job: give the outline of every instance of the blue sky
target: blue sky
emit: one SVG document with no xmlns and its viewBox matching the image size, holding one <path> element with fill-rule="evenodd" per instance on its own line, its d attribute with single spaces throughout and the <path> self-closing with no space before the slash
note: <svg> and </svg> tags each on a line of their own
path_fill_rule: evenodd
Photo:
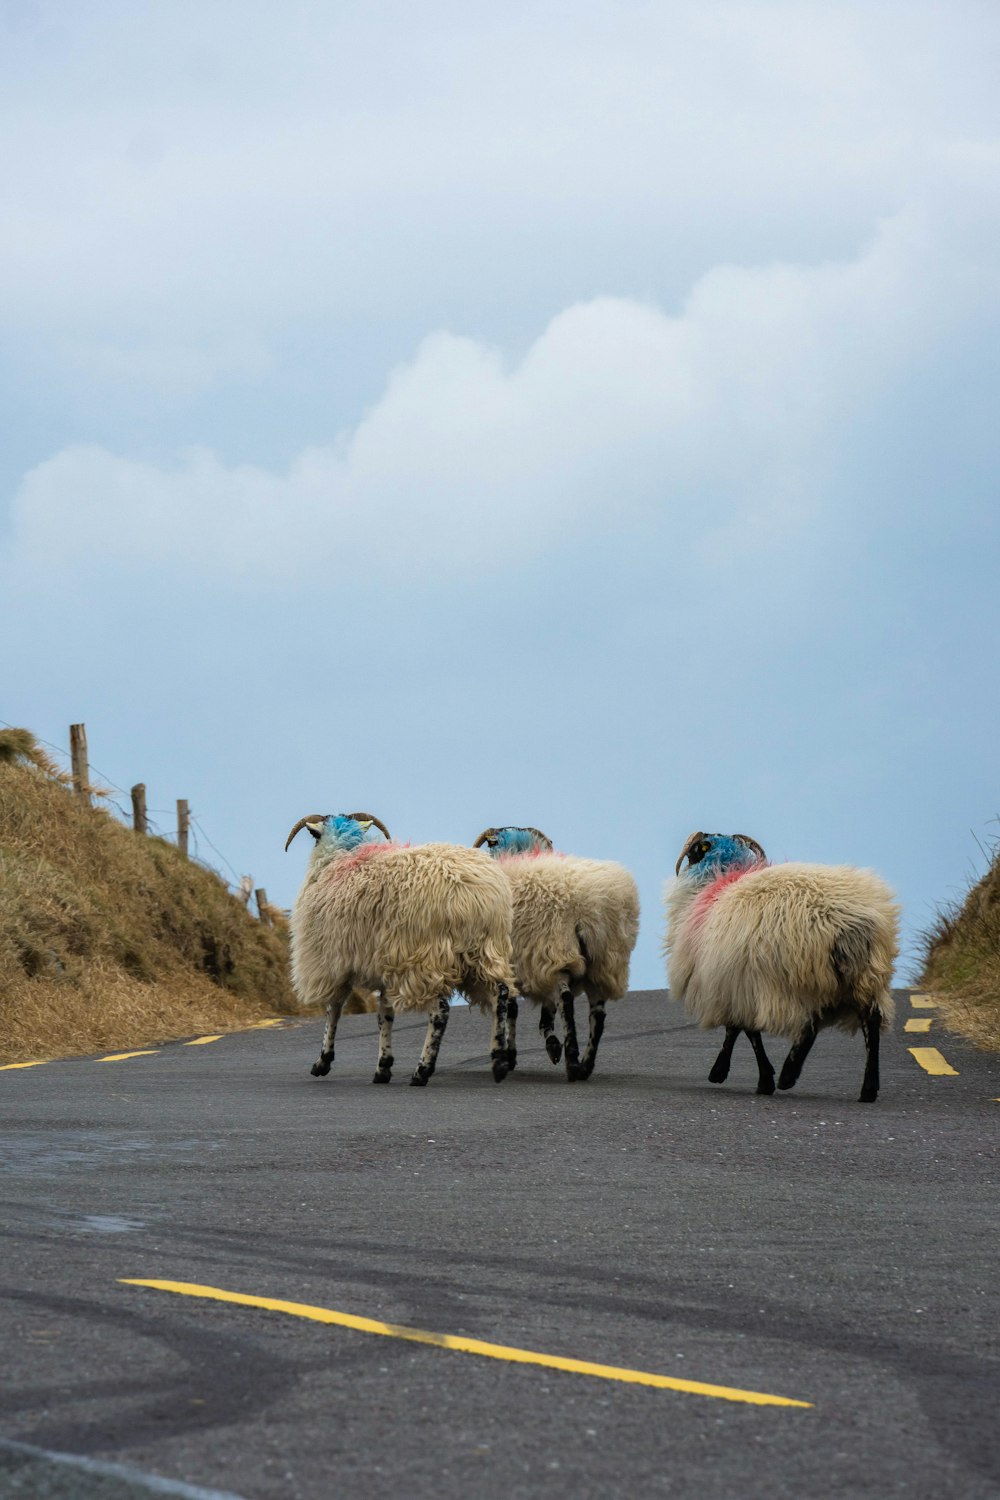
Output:
<svg viewBox="0 0 1000 1500">
<path fill-rule="evenodd" d="M 990 4 L 511 4 L 129 3 L 8 0 L 0 8 L 0 592 L 4 607 L 0 716 L 64 745 L 70 721 L 86 720 L 94 763 L 121 786 L 145 779 L 154 809 L 183 796 L 232 865 L 290 904 L 306 851 L 281 852 L 286 831 L 302 813 L 369 806 L 402 838 L 471 840 L 487 823 L 532 822 L 567 850 L 622 860 L 638 877 L 644 913 L 633 983 L 660 984 L 661 886 L 692 827 L 751 832 L 774 857 L 858 862 L 882 870 L 904 899 L 907 940 L 963 889 L 1000 807 L 997 779 L 998 339 L 1000 309 L 1000 125 L 995 73 L 1000 15 Z"/>
</svg>

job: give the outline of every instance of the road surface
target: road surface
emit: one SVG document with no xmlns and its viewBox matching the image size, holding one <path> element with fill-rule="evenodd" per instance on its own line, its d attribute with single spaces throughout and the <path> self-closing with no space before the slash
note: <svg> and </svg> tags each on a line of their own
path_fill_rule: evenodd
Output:
<svg viewBox="0 0 1000 1500">
<path fill-rule="evenodd" d="M 934 1011 L 900 992 L 895 1034 L 883 1042 L 882 1095 L 873 1107 L 856 1103 L 864 1064 L 861 1039 L 822 1035 L 794 1093 L 756 1098 L 753 1055 L 742 1038 L 726 1086 L 706 1082 L 719 1037 L 697 1032 L 663 992 L 641 992 L 611 1008 L 595 1076 L 571 1087 L 547 1059 L 528 1013 L 521 1019 L 519 1069 L 499 1087 L 488 1076 L 486 1019 L 455 1008 L 430 1087 L 407 1088 L 424 1023 L 396 1024 L 394 1084 L 374 1089 L 375 1018 L 343 1020 L 330 1077 L 310 1077 L 322 1023 L 298 1020 L 117 1058 L 60 1061 L 0 1072 L 0 1338 L 0 1496 L 120 1499 L 152 1493 L 290 1500 L 326 1497 L 737 1497 L 998 1497 L 1000 1490 L 997 1150 L 1000 1068 L 941 1030 Z M 460 1348 L 413 1340 L 421 1334 L 450 1336 Z"/>
</svg>

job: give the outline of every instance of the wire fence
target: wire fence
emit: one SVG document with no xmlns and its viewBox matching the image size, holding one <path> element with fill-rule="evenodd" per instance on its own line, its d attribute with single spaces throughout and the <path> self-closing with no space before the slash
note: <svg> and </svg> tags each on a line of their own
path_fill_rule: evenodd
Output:
<svg viewBox="0 0 1000 1500">
<path fill-rule="evenodd" d="M 253 888 L 251 876 L 240 874 L 229 859 L 208 834 L 200 817 L 188 812 L 188 857 L 200 866 L 216 875 L 236 898 L 247 904 L 250 892 Z M 85 789 L 87 793 L 98 797 L 109 812 L 113 812 L 121 823 L 128 827 L 134 827 L 133 792 L 118 783 L 87 758 Z M 146 832 L 176 846 L 180 843 L 179 829 L 161 825 L 156 818 L 177 818 L 177 808 L 146 808 L 145 813 Z M 69 750 L 33 733 L 32 738 L 54 756 L 68 780 L 73 772 L 73 757 Z M 233 878 L 228 878 L 219 866 L 201 854 L 202 841 Z M 261 888 L 258 892 L 258 907 L 267 906 L 266 893 Z M 10 730 L 18 727 L 0 718 L 0 726 Z"/>
</svg>

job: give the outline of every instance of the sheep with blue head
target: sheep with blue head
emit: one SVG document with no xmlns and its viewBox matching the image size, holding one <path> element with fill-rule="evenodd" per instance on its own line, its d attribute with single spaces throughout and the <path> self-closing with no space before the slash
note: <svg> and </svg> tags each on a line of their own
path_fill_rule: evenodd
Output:
<svg viewBox="0 0 1000 1500">
<path fill-rule="evenodd" d="M 485 829 L 473 847 L 484 846 L 509 881 L 513 903 L 512 932 L 513 957 L 518 993 L 541 1007 L 539 1025 L 550 1060 L 555 1064 L 564 1056 L 568 1081 L 584 1081 L 592 1075 L 604 1026 L 606 1003 L 627 993 L 630 959 L 638 933 L 639 903 L 633 876 L 618 863 L 557 854 L 548 836 L 531 826 L 507 825 Z M 581 1058 L 575 1022 L 574 1001 L 585 993 L 589 1007 L 588 1042 Z M 508 1012 L 509 1066 L 516 1066 L 517 997 L 513 998 Z M 563 1042 L 554 1034 L 557 1010 L 563 1021 Z"/>
<path fill-rule="evenodd" d="M 391 1048 L 393 1018 L 399 1010 L 427 1012 L 428 1024 L 423 1050 L 410 1084 L 424 1086 L 432 1076 L 448 1019 L 450 995 L 456 990 L 493 1016 L 491 1059 L 494 1080 L 501 1081 L 508 1071 L 506 1013 L 513 982 L 510 939 L 512 908 L 509 884 L 497 869 L 472 850 L 451 844 L 401 845 L 393 843 L 385 824 L 369 813 L 307 815 L 294 825 L 284 848 L 305 828 L 315 843 L 291 919 L 292 978 L 296 993 L 304 1005 L 326 1007 L 327 1017 L 321 1053 L 311 1072 L 319 1077 L 330 1072 L 338 1020 L 352 991 L 373 992 L 378 996 L 379 1058 L 373 1082 L 389 1083 L 394 1061 Z M 373 838 L 373 827 L 384 835 L 384 841 Z"/>
<path fill-rule="evenodd" d="M 855 867 L 799 863 L 770 865 L 760 844 L 748 835 L 695 832 L 685 841 L 666 895 L 667 927 L 665 943 L 670 990 L 704 1029 L 725 1026 L 725 1041 L 708 1078 L 718 1084 L 728 1077 L 733 1049 L 741 1031 L 747 1034 L 758 1064 L 758 1094 L 773 1094 L 776 1077 L 763 1045 L 762 1031 L 785 1037 L 793 1043 L 776 1082 L 779 1090 L 793 1087 L 819 1031 L 833 1025 L 853 1034 L 861 1029 L 866 1042 L 866 1062 L 860 1102 L 874 1102 L 879 1090 L 879 1033 L 891 1023 L 894 1007 L 890 984 L 898 947 L 899 909 L 888 886 L 873 872 Z"/>
</svg>

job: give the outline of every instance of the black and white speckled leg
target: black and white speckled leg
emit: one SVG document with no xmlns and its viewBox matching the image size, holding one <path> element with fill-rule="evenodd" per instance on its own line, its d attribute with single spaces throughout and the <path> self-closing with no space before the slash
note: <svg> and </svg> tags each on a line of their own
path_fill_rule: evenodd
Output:
<svg viewBox="0 0 1000 1500">
<path fill-rule="evenodd" d="M 881 1023 L 881 1010 L 876 1004 L 867 1015 L 862 1017 L 862 1027 L 866 1044 L 866 1067 L 859 1102 L 875 1102 L 879 1091 L 879 1050 Z"/>
<path fill-rule="evenodd" d="M 791 1047 L 783 1063 L 777 1083 L 778 1090 L 786 1090 L 792 1088 L 800 1076 L 804 1062 L 817 1037 L 819 1028 L 814 1019 L 800 1038 Z"/>
<path fill-rule="evenodd" d="M 562 1044 L 555 1034 L 555 1012 L 550 1006 L 542 1005 L 540 1013 L 539 1026 L 547 1053 L 553 1064 L 558 1064 L 561 1058 L 563 1049 Z"/>
<path fill-rule="evenodd" d="M 508 1071 L 514 1071 L 517 1061 L 516 1034 L 519 1009 L 517 996 L 512 994 L 508 997 L 507 1012 L 507 1046 L 506 1050 Z"/>
<path fill-rule="evenodd" d="M 329 1002 L 320 1056 L 310 1069 L 313 1076 L 324 1076 L 328 1074 L 335 1055 L 335 1035 L 340 1016 L 350 990 L 348 987 L 332 997 Z"/>
<path fill-rule="evenodd" d="M 493 1028 L 491 1042 L 491 1064 L 494 1081 L 501 1082 L 507 1075 L 510 1070 L 509 1049 L 510 1042 L 508 1028 L 510 1006 L 514 1004 L 514 1012 L 516 1017 L 516 1001 L 511 1000 L 507 986 L 501 982 L 498 987 L 493 1014 Z"/>
<path fill-rule="evenodd" d="M 572 992 L 568 989 L 563 991 L 560 997 L 560 1009 L 563 1021 L 564 1041 L 564 1056 L 568 1081 L 579 1081 L 586 1077 L 580 1063 L 578 1039 L 575 1025 L 574 1000 Z"/>
<path fill-rule="evenodd" d="M 449 997 L 445 996 L 440 999 L 435 1010 L 430 1013 L 421 1056 L 416 1069 L 410 1080 L 411 1086 L 425 1086 L 434 1072 L 441 1042 L 448 1022 L 450 1011 Z"/>
<path fill-rule="evenodd" d="M 732 1054 L 734 1047 L 742 1028 L 735 1026 L 727 1026 L 725 1033 L 725 1038 L 721 1049 L 709 1074 L 709 1081 L 716 1084 L 724 1083 L 729 1076 Z"/>
<path fill-rule="evenodd" d="M 582 1078 L 589 1078 L 593 1071 L 595 1065 L 597 1053 L 605 1023 L 605 1002 L 590 1000 L 588 1043 L 581 1064 Z"/>
<path fill-rule="evenodd" d="M 392 1030 L 394 1019 L 394 1011 L 392 1005 L 386 1003 L 384 994 L 380 993 L 379 999 L 378 1020 L 379 1035 L 377 1069 L 372 1081 L 377 1084 L 388 1084 L 391 1080 L 391 1075 L 394 1059 L 392 1052 Z"/>
<path fill-rule="evenodd" d="M 774 1069 L 769 1060 L 763 1045 L 761 1034 L 759 1030 L 747 1030 L 746 1033 L 754 1052 L 758 1065 L 759 1075 L 756 1093 L 760 1095 L 772 1095 L 775 1090 L 775 1076 Z"/>
</svg>

